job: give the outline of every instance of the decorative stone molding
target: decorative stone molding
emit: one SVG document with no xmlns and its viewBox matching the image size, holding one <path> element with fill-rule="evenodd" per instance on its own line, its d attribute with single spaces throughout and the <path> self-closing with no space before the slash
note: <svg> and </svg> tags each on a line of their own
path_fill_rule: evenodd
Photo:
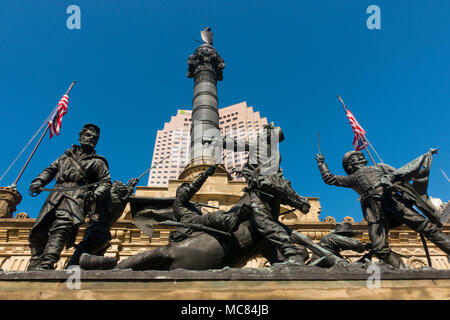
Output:
<svg viewBox="0 0 450 320">
<path fill-rule="evenodd" d="M 28 219 L 30 218 L 28 214 L 24 212 L 19 212 L 21 213 L 17 213 L 14 218 L 15 220 L 19 220 Z"/>
<path fill-rule="evenodd" d="M 354 223 L 354 219 L 352 217 L 348 216 L 346 216 L 343 220 L 343 222 Z"/>
<path fill-rule="evenodd" d="M 411 268 L 414 269 L 422 269 L 422 268 L 427 266 L 427 264 L 426 259 L 416 257 L 412 257 L 406 260 L 406 265 Z"/>
<path fill-rule="evenodd" d="M 324 219 L 324 222 L 329 223 L 334 223 L 334 224 L 336 223 L 336 219 L 334 217 L 328 216 Z"/>
</svg>

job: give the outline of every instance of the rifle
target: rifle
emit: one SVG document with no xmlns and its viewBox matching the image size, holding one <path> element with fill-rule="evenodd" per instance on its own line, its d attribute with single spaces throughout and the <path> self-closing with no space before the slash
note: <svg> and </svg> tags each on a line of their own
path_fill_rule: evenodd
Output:
<svg viewBox="0 0 450 320">
<path fill-rule="evenodd" d="M 356 261 L 357 262 L 359 262 L 364 263 L 366 259 L 370 261 L 374 254 L 374 252 L 372 248 L 368 253 L 364 254 L 361 258 Z M 404 255 L 393 251 L 391 251 L 395 254 L 401 257 L 406 258 L 411 258 L 411 256 Z"/>
<path fill-rule="evenodd" d="M 290 237 L 292 241 L 301 245 L 309 249 L 314 253 L 325 260 L 332 265 L 339 263 L 344 263 L 348 264 L 348 261 L 337 256 L 328 250 L 313 242 L 311 239 L 297 231 L 292 231 Z"/>
<path fill-rule="evenodd" d="M 293 209 L 291 209 L 286 211 L 279 214 L 279 216 L 285 215 L 295 211 L 297 209 L 295 208 Z"/>
<path fill-rule="evenodd" d="M 223 235 L 225 235 L 230 237 L 233 235 L 230 233 L 226 232 L 213 228 L 198 224 L 188 223 L 184 223 L 168 220 L 167 220 L 160 223 L 158 224 L 164 226 L 183 227 L 201 231 L 217 233 Z"/>
<path fill-rule="evenodd" d="M 199 206 L 211 208 L 216 209 L 221 209 L 218 207 L 207 204 L 202 203 L 193 201 L 190 201 L 190 202 L 195 204 Z"/>
</svg>

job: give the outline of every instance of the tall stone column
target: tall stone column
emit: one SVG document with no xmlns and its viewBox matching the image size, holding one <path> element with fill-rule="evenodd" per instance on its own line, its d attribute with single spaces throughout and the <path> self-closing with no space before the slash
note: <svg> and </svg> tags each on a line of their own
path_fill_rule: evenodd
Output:
<svg viewBox="0 0 450 320">
<path fill-rule="evenodd" d="M 214 148 L 208 143 L 204 143 L 204 141 L 220 135 L 217 90 L 217 81 L 221 81 L 224 77 L 222 72 L 225 65 L 224 61 L 219 55 L 216 49 L 210 44 L 204 43 L 195 50 L 194 54 L 189 57 L 188 64 L 189 67 L 187 75 L 188 78 L 194 78 L 194 90 L 192 119 L 191 130 L 191 146 L 190 153 L 191 165 L 202 164 L 211 164 L 216 162 L 221 159 L 221 155 L 215 155 Z"/>
</svg>

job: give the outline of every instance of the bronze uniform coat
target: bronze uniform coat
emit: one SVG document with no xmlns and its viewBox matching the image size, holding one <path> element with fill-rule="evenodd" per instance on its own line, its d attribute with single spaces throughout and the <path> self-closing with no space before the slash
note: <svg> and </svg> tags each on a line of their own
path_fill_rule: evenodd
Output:
<svg viewBox="0 0 450 320">
<path fill-rule="evenodd" d="M 93 190 L 99 201 L 107 195 L 112 185 L 107 162 L 105 158 L 94 153 L 84 154 L 78 158 L 73 154 L 81 147 L 75 145 L 69 149 L 48 167 L 32 182 L 40 179 L 43 185 L 50 183 L 54 178 L 56 181 L 54 188 L 67 188 L 86 185 L 91 183 L 100 182 L 97 186 L 87 188 L 68 191 L 56 192 L 51 192 L 48 196 L 42 208 L 33 229 L 37 226 L 50 211 L 56 208 L 62 210 L 66 210 L 72 214 L 74 227 L 84 222 L 86 213 L 84 207 L 85 197 L 89 190 Z"/>
</svg>

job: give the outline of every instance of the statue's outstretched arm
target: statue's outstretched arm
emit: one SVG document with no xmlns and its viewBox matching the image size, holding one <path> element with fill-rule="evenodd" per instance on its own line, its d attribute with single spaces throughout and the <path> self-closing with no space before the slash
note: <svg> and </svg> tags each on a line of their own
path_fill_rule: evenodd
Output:
<svg viewBox="0 0 450 320">
<path fill-rule="evenodd" d="M 181 202 L 188 201 L 189 201 L 202 186 L 205 182 L 209 176 L 213 175 L 218 165 L 219 164 L 215 164 L 211 166 L 207 169 L 207 170 L 199 175 L 186 189 L 180 200 Z"/>
<path fill-rule="evenodd" d="M 328 167 L 324 162 L 324 158 L 322 154 L 317 154 L 316 159 L 321 176 L 323 180 L 326 184 L 345 187 L 352 187 L 353 184 L 349 176 L 343 176 L 335 175 L 331 173 Z"/>
</svg>

